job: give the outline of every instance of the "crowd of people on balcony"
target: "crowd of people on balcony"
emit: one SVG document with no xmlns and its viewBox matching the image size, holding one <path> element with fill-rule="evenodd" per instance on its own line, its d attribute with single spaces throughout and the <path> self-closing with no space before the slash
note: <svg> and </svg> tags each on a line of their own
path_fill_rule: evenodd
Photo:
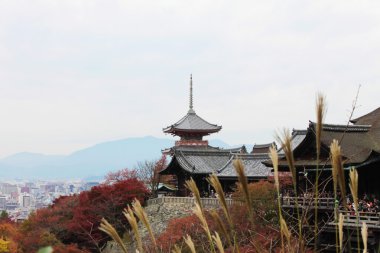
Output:
<svg viewBox="0 0 380 253">
<path fill-rule="evenodd" d="M 358 201 L 358 210 L 356 211 L 362 212 L 370 212 L 375 213 L 380 212 L 380 202 L 378 198 L 374 195 L 369 195 L 365 193 Z M 348 195 L 346 200 L 347 204 L 347 207 L 349 211 L 355 212 L 356 210 L 355 205 L 353 199 L 351 195 Z"/>
<path fill-rule="evenodd" d="M 370 195 L 366 193 L 359 197 L 357 211 L 362 212 L 380 213 L 380 202 L 379 198 L 372 194 Z M 355 213 L 356 211 L 355 205 L 353 200 L 352 195 L 348 194 L 346 197 L 347 210 Z M 327 191 L 326 192 L 320 193 L 318 197 L 322 200 L 323 199 L 334 199 L 334 193 Z M 301 198 L 312 199 L 316 196 L 314 192 L 305 192 L 298 195 Z M 285 190 L 281 195 L 281 197 L 295 197 L 294 191 L 290 190 Z M 335 200 L 337 206 L 342 206 L 342 202 L 338 200 Z M 341 199 L 339 192 L 337 199 Z"/>
</svg>

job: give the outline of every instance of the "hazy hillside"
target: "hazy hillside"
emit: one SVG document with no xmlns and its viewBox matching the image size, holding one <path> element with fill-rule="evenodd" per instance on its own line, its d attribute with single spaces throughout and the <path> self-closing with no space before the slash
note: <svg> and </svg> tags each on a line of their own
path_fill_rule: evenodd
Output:
<svg viewBox="0 0 380 253">
<path fill-rule="evenodd" d="M 57 179 L 80 178 L 95 178 L 102 177 L 108 172 L 128 167 L 133 168 L 138 161 L 157 159 L 161 156 L 161 150 L 175 145 L 173 139 L 158 138 L 150 136 L 145 137 L 131 138 L 101 143 L 94 146 L 77 151 L 67 156 L 53 155 L 48 155 L 24 152 L 13 155 L 0 160 L 0 178 L 5 179 L 12 179 L 16 178 L 25 179 Z M 227 148 L 229 145 L 219 140 L 210 140 L 210 145 Z"/>
</svg>

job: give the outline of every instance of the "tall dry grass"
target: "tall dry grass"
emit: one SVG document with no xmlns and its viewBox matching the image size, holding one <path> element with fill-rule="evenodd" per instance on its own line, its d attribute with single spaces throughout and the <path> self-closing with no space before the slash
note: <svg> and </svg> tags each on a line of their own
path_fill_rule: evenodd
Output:
<svg viewBox="0 0 380 253">
<path fill-rule="evenodd" d="M 315 132 L 316 138 L 316 151 L 317 155 L 316 162 L 317 160 L 316 168 L 315 183 L 314 206 L 315 210 L 314 215 L 315 219 L 314 220 L 314 235 L 316 239 L 318 236 L 318 209 L 319 187 L 319 179 L 320 173 L 319 169 L 320 160 L 321 142 L 322 126 L 325 115 L 326 110 L 326 106 L 325 97 L 323 94 L 319 93 L 317 94 L 316 105 L 316 134 Z M 317 245 L 318 244 L 314 243 L 314 252 L 318 251 L 317 250 Z"/>
<path fill-rule="evenodd" d="M 300 213 L 300 207 L 298 201 L 298 195 L 297 176 L 297 172 L 294 159 L 292 143 L 292 137 L 290 132 L 288 129 L 284 129 L 282 135 L 283 136 L 281 136 L 277 134 L 276 138 L 280 143 L 283 150 L 284 151 L 288 166 L 292 176 L 293 188 L 294 193 L 296 198 L 295 197 L 296 212 L 297 216 L 298 232 L 298 248 L 302 251 L 304 251 L 304 241 L 303 236 L 302 221 Z M 271 157 L 274 154 L 270 154 Z"/>
<path fill-rule="evenodd" d="M 239 243 L 236 237 L 237 233 L 235 225 L 233 222 L 223 189 L 217 176 L 212 174 L 208 179 L 209 184 L 214 188 L 218 197 L 219 207 L 222 212 L 222 216 L 214 210 L 210 212 L 210 216 L 215 222 L 216 226 L 221 234 L 211 230 L 208 225 L 197 184 L 193 179 L 186 181 L 186 186 L 193 194 L 195 201 L 194 214 L 198 217 L 208 241 L 210 252 L 224 252 L 227 247 L 235 253 L 240 253 Z M 281 237 L 281 241 L 280 252 L 291 252 L 304 253 L 307 251 L 305 247 L 306 242 L 303 236 L 303 225 L 299 210 L 301 207 L 296 197 L 297 226 L 294 228 L 288 224 L 282 213 L 283 208 L 281 204 L 280 185 L 278 171 L 278 154 L 275 148 L 271 146 L 269 154 L 273 166 L 279 218 L 279 222 L 278 226 Z M 317 116 L 316 129 L 316 148 L 317 154 L 316 175 L 314 189 L 314 205 L 315 211 L 314 230 L 315 242 L 314 251 L 317 251 L 317 245 L 316 241 L 319 234 L 318 221 L 318 207 L 320 166 L 319 168 L 323 120 L 326 109 L 326 103 L 323 95 L 318 93 L 316 107 Z M 337 140 L 333 140 L 330 146 L 330 156 L 332 167 L 332 177 L 334 193 L 334 199 L 338 198 L 338 188 L 341 193 L 341 199 L 344 207 L 346 207 L 346 182 L 341 148 Z M 156 243 L 155 237 L 145 212 L 139 202 L 134 202 L 131 208 L 126 209 L 124 213 L 134 232 L 137 248 L 140 253 L 143 253 L 143 244 L 138 230 L 136 217 L 140 220 L 147 229 L 152 243 L 157 253 L 159 250 Z M 238 185 L 239 189 L 243 194 L 243 202 L 248 211 L 249 220 L 253 223 L 253 216 L 254 212 L 251 197 L 248 188 L 248 180 L 246 176 L 243 163 L 237 158 L 234 162 L 234 167 L 238 176 Z M 292 178 L 294 190 L 297 198 L 297 173 L 292 148 L 292 136 L 288 130 L 284 130 L 281 136 L 276 137 L 280 143 L 285 155 Z M 337 209 L 335 219 L 336 225 L 336 250 L 342 253 L 345 249 L 344 240 L 344 233 L 345 219 L 342 213 L 337 214 Z M 122 249 L 126 253 L 127 250 L 121 238 L 113 227 L 103 218 L 100 229 L 109 235 Z M 355 209 L 358 210 L 358 176 L 356 170 L 351 170 L 349 187 L 353 196 L 354 200 Z M 362 240 L 364 247 L 363 252 L 367 253 L 368 226 L 363 222 L 361 229 Z M 185 236 L 183 241 L 187 248 L 192 253 L 196 252 L 197 247 L 190 236 Z M 179 245 L 174 245 L 171 252 L 180 253 L 183 249 Z M 252 243 L 257 252 L 261 252 L 265 250 Z M 360 248 L 360 242 L 358 238 L 358 245 Z M 225 239 L 221 239 L 220 234 Z"/>
</svg>

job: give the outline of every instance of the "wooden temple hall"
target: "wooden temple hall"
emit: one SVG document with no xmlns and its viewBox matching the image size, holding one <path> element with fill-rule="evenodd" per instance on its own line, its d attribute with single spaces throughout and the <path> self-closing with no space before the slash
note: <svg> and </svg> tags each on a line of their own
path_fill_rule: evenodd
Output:
<svg viewBox="0 0 380 253">
<path fill-rule="evenodd" d="M 333 140 L 338 140 L 341 150 L 347 184 L 349 176 L 348 173 L 351 168 L 355 168 L 359 176 L 359 195 L 373 195 L 380 198 L 380 185 L 378 180 L 380 180 L 380 108 L 379 108 L 361 117 L 352 120 L 349 125 L 325 124 L 322 125 L 321 139 L 321 153 L 319 162 L 316 159 L 316 123 L 310 121 L 307 130 L 296 130 L 292 132 L 293 144 L 293 152 L 297 173 L 297 185 L 299 193 L 307 192 L 313 185 L 316 168 L 318 163 L 321 176 L 321 183 L 326 181 L 325 191 L 332 192 L 331 173 L 332 168 L 330 158 L 330 146 Z M 279 162 L 279 171 L 289 171 L 285 157 L 282 157 Z M 264 162 L 267 166 L 271 166 L 271 161 Z M 280 149 L 280 156 L 282 152 Z"/>
<path fill-rule="evenodd" d="M 317 164 L 320 175 L 319 180 L 320 195 L 317 206 L 318 216 L 318 223 L 321 231 L 317 238 L 310 239 L 310 244 L 316 243 L 321 252 L 336 252 L 335 234 L 337 222 L 335 218 L 338 212 L 344 214 L 344 245 L 347 245 L 344 252 L 357 252 L 357 248 L 363 248 L 363 243 L 357 244 L 357 234 L 364 221 L 368 227 L 368 252 L 380 252 L 380 186 L 379 182 L 380 178 L 380 108 L 377 109 L 361 117 L 351 120 L 349 125 L 327 124 L 322 124 L 321 141 L 321 154 L 318 162 L 316 156 L 316 126 L 315 122 L 309 122 L 307 130 L 294 130 L 292 136 L 292 146 L 295 163 L 297 188 L 298 196 L 283 194 L 282 201 L 283 213 L 296 217 L 296 199 L 301 207 L 301 214 L 308 218 L 304 228 L 312 230 L 314 225 L 314 188 Z M 339 195 L 335 201 L 333 192 L 332 171 L 329 147 L 334 139 L 338 140 L 341 147 L 347 193 L 346 199 L 347 205 L 343 206 L 343 197 Z M 348 184 L 349 180 L 349 171 L 352 167 L 358 171 L 359 181 L 358 187 L 359 205 L 355 211 Z M 279 162 L 279 170 L 285 172 L 289 171 L 286 159 L 282 156 Z M 265 161 L 266 166 L 271 166 L 271 161 Z M 279 153 L 283 154 L 280 148 Z"/>
<path fill-rule="evenodd" d="M 231 191 L 237 181 L 237 176 L 233 164 L 234 159 L 239 158 L 243 163 L 245 167 L 245 172 L 249 181 L 257 181 L 261 179 L 267 179 L 272 169 L 261 163 L 268 159 L 268 149 L 273 144 L 255 145 L 252 151 L 249 154 L 244 146 L 231 149 L 225 149 L 210 146 L 208 142 L 204 137 L 221 130 L 222 126 L 210 123 L 197 115 L 193 107 L 193 88 L 192 77 L 190 77 L 190 99 L 189 108 L 187 114 L 175 123 L 163 129 L 164 132 L 181 138 L 175 142 L 175 146 L 163 151 L 166 154 L 171 155 L 171 160 L 166 169 L 160 172 L 161 175 L 175 175 L 178 190 L 177 195 L 186 197 L 189 193 L 185 186 L 185 181 L 193 178 L 197 184 L 200 191 L 203 196 L 209 196 L 212 190 L 206 179 L 210 174 L 215 173 L 221 182 L 225 192 Z"/>
</svg>

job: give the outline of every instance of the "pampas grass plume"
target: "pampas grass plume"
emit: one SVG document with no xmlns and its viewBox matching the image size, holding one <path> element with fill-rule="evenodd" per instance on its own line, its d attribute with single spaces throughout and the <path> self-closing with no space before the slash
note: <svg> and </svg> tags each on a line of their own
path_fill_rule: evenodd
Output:
<svg viewBox="0 0 380 253">
<path fill-rule="evenodd" d="M 179 245 L 175 245 L 173 251 L 172 249 L 172 253 L 181 253 L 181 249 L 177 246 Z"/>
<path fill-rule="evenodd" d="M 124 216 L 126 217 L 128 221 L 131 226 L 133 233 L 134 233 L 137 244 L 137 247 L 140 253 L 143 253 L 143 250 L 141 237 L 139 233 L 137 221 L 133 212 L 129 206 L 128 207 L 128 208 L 123 211 Z"/>
<path fill-rule="evenodd" d="M 202 206 L 199 190 L 193 178 L 190 178 L 192 179 L 186 181 L 185 184 L 186 188 L 187 188 L 192 192 L 194 196 L 196 201 L 202 210 L 203 207 Z"/>
<path fill-rule="evenodd" d="M 244 166 L 241 160 L 240 159 L 236 159 L 233 163 L 235 170 L 238 176 L 239 183 L 241 183 L 238 186 L 243 193 L 246 205 L 248 209 L 250 219 L 253 220 L 253 214 L 251 197 L 249 193 L 248 186 L 248 180 L 245 174 Z"/>
<path fill-rule="evenodd" d="M 345 178 L 342 160 L 341 152 L 341 148 L 337 140 L 334 139 L 330 146 L 330 150 L 332 162 L 332 174 L 333 178 L 334 190 L 335 196 L 336 194 L 338 184 L 342 195 L 343 206 L 346 207 L 346 189 Z"/>
<path fill-rule="evenodd" d="M 228 232 L 227 231 L 225 224 L 220 217 L 216 210 L 212 210 L 211 209 L 210 214 L 212 218 L 216 224 L 219 230 L 222 234 L 227 240 L 228 245 L 231 247 L 233 247 L 232 245 L 231 238 Z"/>
<path fill-rule="evenodd" d="M 124 253 L 128 253 L 128 252 L 122 240 L 114 227 L 104 218 L 102 218 L 99 229 L 107 234 L 120 246 Z"/>
<path fill-rule="evenodd" d="M 351 193 L 353 197 L 355 207 L 355 211 L 358 212 L 358 178 L 358 174 L 356 170 L 357 169 L 352 168 L 349 173 L 350 181 L 349 185 L 351 192 Z"/>
<path fill-rule="evenodd" d="M 368 232 L 368 227 L 366 223 L 364 221 L 362 224 L 361 233 L 364 247 L 363 252 L 364 253 L 368 253 L 367 248 Z"/>
<path fill-rule="evenodd" d="M 278 154 L 274 146 L 275 145 L 272 145 L 269 150 L 269 156 L 272 162 L 273 167 L 274 171 L 275 186 L 278 193 L 279 191 L 279 184 L 278 167 Z"/>
<path fill-rule="evenodd" d="M 324 117 L 324 116 L 326 113 L 326 101 L 325 97 L 322 93 L 318 93 L 317 95 L 316 104 L 316 114 L 317 118 L 316 133 L 316 141 L 317 155 L 319 159 L 321 140 L 322 125 Z"/>
<path fill-rule="evenodd" d="M 341 212 L 339 215 L 338 229 L 339 235 L 339 244 L 340 252 L 342 252 L 343 246 L 343 230 L 344 216 Z"/>
<path fill-rule="evenodd" d="M 212 174 L 208 179 L 208 181 L 212 186 L 217 194 L 217 197 L 220 204 L 222 208 L 224 214 L 231 228 L 235 227 L 234 226 L 229 212 L 223 189 L 218 178 L 215 174 Z"/>
<path fill-rule="evenodd" d="M 279 142 L 280 143 L 283 150 L 284 151 L 287 162 L 292 175 L 292 181 L 294 186 L 296 186 L 296 171 L 293 153 L 292 150 L 292 141 L 291 143 L 292 138 L 291 134 L 289 130 L 290 129 L 283 129 L 283 132 L 281 136 L 279 135 L 276 136 L 276 138 Z"/>
<path fill-rule="evenodd" d="M 195 206 L 193 210 L 193 213 L 197 216 L 200 221 L 202 225 L 202 227 L 206 233 L 208 239 L 210 244 L 210 249 L 211 247 L 212 252 L 215 252 L 215 248 L 214 248 L 212 239 L 210 230 L 205 217 L 201 208 L 198 204 L 199 203 L 195 203 Z"/>
<path fill-rule="evenodd" d="M 218 233 L 216 232 L 214 233 L 216 234 L 211 237 L 213 238 L 218 249 L 220 253 L 224 253 L 224 248 L 220 237 Z"/>
<path fill-rule="evenodd" d="M 156 244 L 156 240 L 153 233 L 152 229 L 148 220 L 148 217 L 146 213 L 140 203 L 139 200 L 135 199 L 135 200 L 132 204 L 134 211 L 134 212 L 140 221 L 142 221 L 144 225 L 147 229 L 154 246 L 156 250 L 157 245 Z"/>
<path fill-rule="evenodd" d="M 189 248 L 191 252 L 192 253 L 196 253 L 195 246 L 190 236 L 188 234 L 185 238 L 184 236 L 184 240 L 187 245 Z"/>
</svg>

